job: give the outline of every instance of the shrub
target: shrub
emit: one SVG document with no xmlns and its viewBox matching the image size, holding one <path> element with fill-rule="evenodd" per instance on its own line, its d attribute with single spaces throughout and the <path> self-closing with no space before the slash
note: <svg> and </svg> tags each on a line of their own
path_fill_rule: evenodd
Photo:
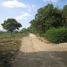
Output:
<svg viewBox="0 0 67 67">
<path fill-rule="evenodd" d="M 46 36 L 48 40 L 54 43 L 58 43 L 67 42 L 67 28 L 66 28 L 62 27 L 64 28 L 56 28 L 58 29 L 54 28 L 50 29 L 46 32 L 45 36 Z"/>
</svg>

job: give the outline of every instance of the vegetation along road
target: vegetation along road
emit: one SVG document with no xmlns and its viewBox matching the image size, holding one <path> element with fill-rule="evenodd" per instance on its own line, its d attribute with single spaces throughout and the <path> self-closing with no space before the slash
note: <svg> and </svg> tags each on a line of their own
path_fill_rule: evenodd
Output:
<svg viewBox="0 0 67 67">
<path fill-rule="evenodd" d="M 63 43 L 55 45 L 56 44 L 48 44 L 50 43 L 45 40 L 43 41 L 38 38 L 40 37 L 37 37 L 37 36 L 33 34 L 29 34 L 29 36 L 25 37 L 20 41 L 22 41 L 21 44 L 20 50 L 16 56 L 14 63 L 12 67 L 67 67 L 67 59 L 66 61 L 67 53 L 67 44 L 66 46 L 67 43 L 64 43 L 63 45 Z"/>
</svg>

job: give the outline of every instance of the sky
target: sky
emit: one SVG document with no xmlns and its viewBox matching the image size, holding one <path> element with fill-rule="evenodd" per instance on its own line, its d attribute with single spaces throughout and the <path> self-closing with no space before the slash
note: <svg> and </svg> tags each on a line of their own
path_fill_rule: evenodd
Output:
<svg viewBox="0 0 67 67">
<path fill-rule="evenodd" d="M 22 24 L 22 28 L 26 28 L 30 26 L 30 22 L 33 18 L 34 20 L 35 14 L 36 14 L 38 9 L 48 4 L 49 3 L 51 3 L 55 6 L 59 8 L 63 8 L 64 5 L 67 5 L 67 0 L 0 0 L 0 30 L 4 30 L 3 29 L 1 25 L 4 21 L 5 20 L 7 20 L 9 18 L 15 18 L 18 22 Z"/>
</svg>

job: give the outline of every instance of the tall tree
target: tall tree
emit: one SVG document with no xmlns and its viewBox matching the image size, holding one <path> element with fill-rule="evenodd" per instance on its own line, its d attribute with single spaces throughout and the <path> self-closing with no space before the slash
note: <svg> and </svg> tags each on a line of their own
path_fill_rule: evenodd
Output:
<svg viewBox="0 0 67 67">
<path fill-rule="evenodd" d="M 63 20 L 62 15 L 62 10 L 53 6 L 52 4 L 48 4 L 48 5 L 39 9 L 38 10 L 36 16 L 35 14 L 35 19 L 31 21 L 31 27 L 32 25 L 35 29 L 36 27 L 36 30 L 40 32 L 44 32 L 48 30 L 49 28 L 53 27 L 57 28 L 63 26 L 64 24 L 65 23 L 61 20 Z"/>
<path fill-rule="evenodd" d="M 65 20 L 64 23 L 65 21 L 65 25 L 67 28 L 67 5 L 65 5 L 62 12 L 62 15 Z"/>
<path fill-rule="evenodd" d="M 18 30 L 22 25 L 15 20 L 15 19 L 12 18 L 10 19 L 5 20 L 3 24 L 1 24 L 4 29 L 11 32 L 11 33 L 17 29 Z"/>
</svg>

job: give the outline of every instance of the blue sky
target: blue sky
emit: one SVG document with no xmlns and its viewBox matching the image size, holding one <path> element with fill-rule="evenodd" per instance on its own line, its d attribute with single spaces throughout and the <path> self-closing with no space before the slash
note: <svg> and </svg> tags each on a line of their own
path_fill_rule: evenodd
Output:
<svg viewBox="0 0 67 67">
<path fill-rule="evenodd" d="M 30 26 L 30 23 L 29 23 L 34 17 L 37 12 L 37 8 L 38 10 L 39 8 L 44 6 L 48 4 L 49 3 L 55 4 L 53 5 L 60 8 L 63 8 L 64 5 L 67 5 L 67 0 L 0 0 L 0 24 L 3 23 L 3 21 L 9 18 L 14 18 L 19 22 L 23 25 L 21 26 L 28 28 L 26 27 Z M 0 30 L 3 30 L 2 26 L 0 25 Z"/>
</svg>

